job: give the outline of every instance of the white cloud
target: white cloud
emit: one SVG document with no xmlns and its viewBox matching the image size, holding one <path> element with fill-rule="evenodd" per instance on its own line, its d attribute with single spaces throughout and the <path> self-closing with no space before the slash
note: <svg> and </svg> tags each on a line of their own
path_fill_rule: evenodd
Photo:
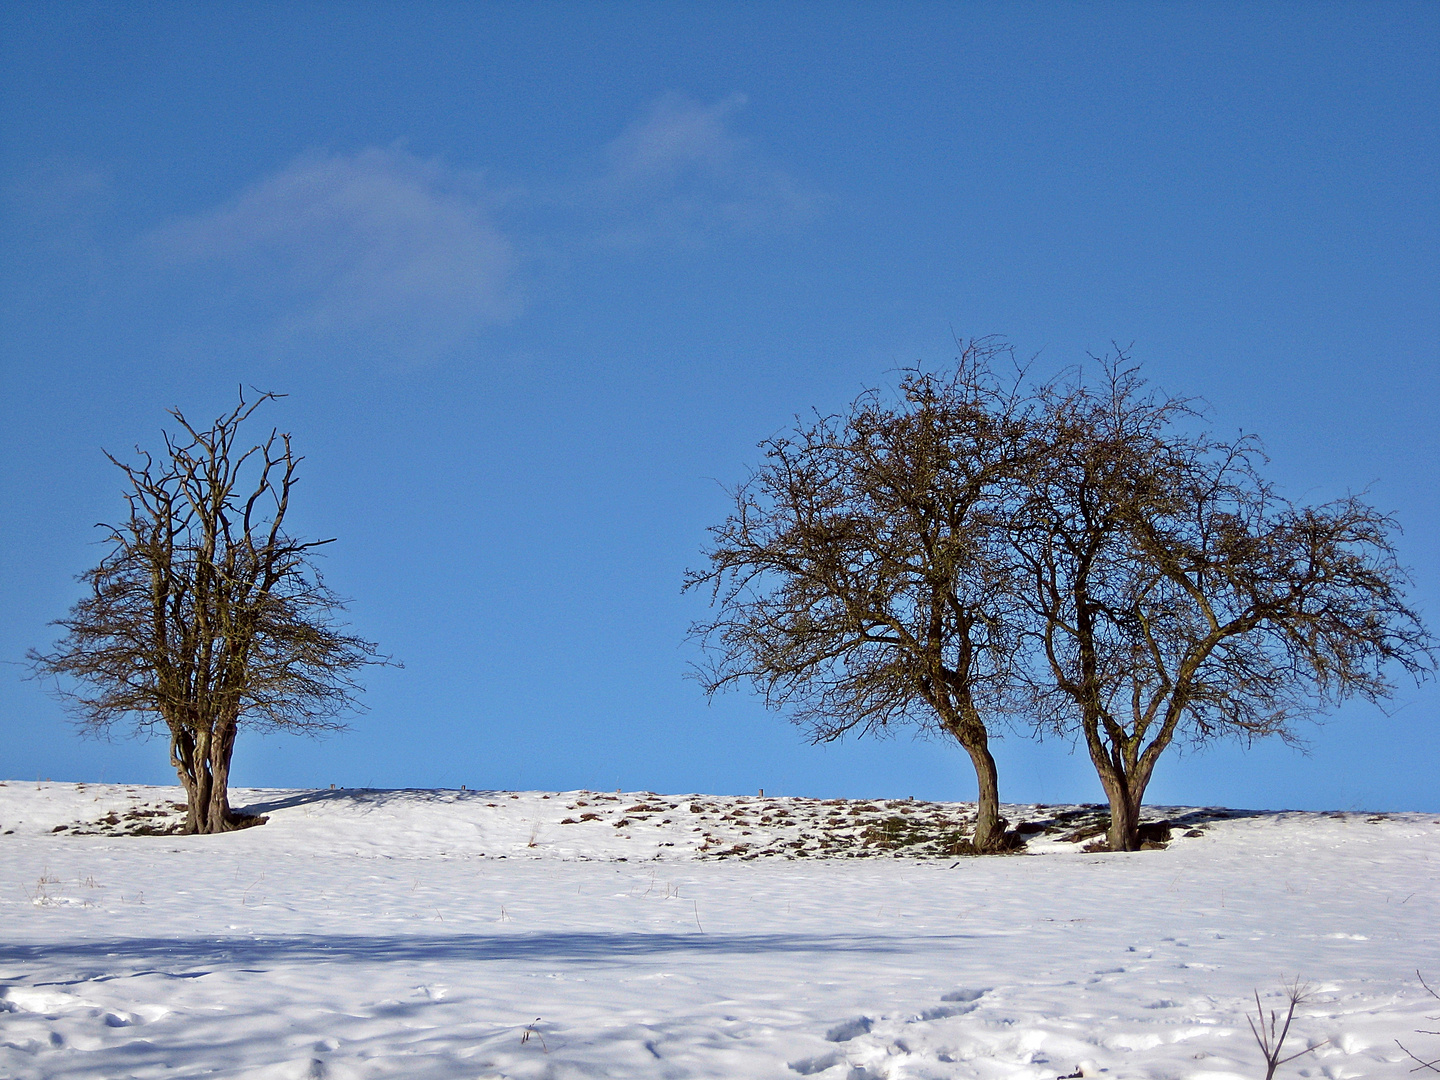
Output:
<svg viewBox="0 0 1440 1080">
<path fill-rule="evenodd" d="M 672 92 L 653 102 L 644 116 L 634 122 L 607 147 L 608 180 L 617 186 L 646 187 L 673 185 L 689 175 L 711 180 L 727 180 L 748 152 L 747 146 L 728 129 L 728 118 L 746 102 L 743 96 L 735 96 L 708 107 Z"/>
<path fill-rule="evenodd" d="M 280 312 L 274 331 L 281 340 L 376 348 L 403 359 L 424 359 L 450 351 L 483 327 L 508 320 L 518 310 L 513 247 L 490 220 L 487 196 L 476 178 L 396 148 L 365 150 L 353 155 L 309 154 L 255 184 L 224 207 L 168 225 L 151 237 L 169 262 L 227 270 L 231 292 L 241 303 L 259 300 Z"/>
<path fill-rule="evenodd" d="M 810 217 L 821 200 L 769 160 L 747 140 L 733 132 L 731 119 L 747 100 L 739 94 L 708 106 L 676 93 L 661 96 L 605 149 L 603 171 L 587 192 L 593 209 L 611 218 L 610 227 L 613 237 L 634 241 L 654 239 L 657 235 L 684 238 L 791 223 Z"/>
<path fill-rule="evenodd" d="M 348 154 L 309 152 L 219 207 L 170 223 L 147 237 L 164 264 L 184 272 L 180 287 L 201 307 L 212 307 L 225 328 L 248 327 L 281 354 L 307 351 L 417 362 L 441 357 L 474 340 L 480 331 L 515 317 L 522 308 L 517 248 L 524 248 L 531 276 L 539 271 L 542 251 L 556 273 L 576 251 L 710 241 L 801 221 L 812 214 L 820 199 L 773 164 L 731 126 L 744 101 L 739 95 L 708 106 L 678 94 L 663 95 L 600 152 L 586 181 L 548 188 L 540 177 L 528 194 L 507 196 L 505 230 L 495 220 L 502 201 L 478 174 L 414 155 L 400 145 Z"/>
</svg>

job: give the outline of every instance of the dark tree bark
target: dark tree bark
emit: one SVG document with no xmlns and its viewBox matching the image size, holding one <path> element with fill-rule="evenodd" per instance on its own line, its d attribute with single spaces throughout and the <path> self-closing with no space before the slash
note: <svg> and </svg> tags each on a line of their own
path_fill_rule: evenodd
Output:
<svg viewBox="0 0 1440 1080">
<path fill-rule="evenodd" d="M 686 588 L 709 586 L 719 616 L 693 628 L 712 661 L 698 675 L 708 694 L 742 681 L 759 688 L 770 707 L 785 708 L 820 742 L 853 733 L 877 735 L 905 723 L 954 737 L 975 767 L 978 790 L 977 850 L 998 851 L 1007 843 L 987 720 L 1004 714 L 1018 633 L 1005 534 L 1021 476 L 1031 467 L 1026 401 L 1001 387 L 990 367 L 1001 347 L 975 341 L 949 377 L 910 371 L 901 383 L 901 401 L 891 404 L 874 391 L 861 396 L 845 417 L 820 418 L 761 444 L 766 460 L 733 494 L 734 511 L 712 534 L 708 569 L 687 573 Z"/>
<path fill-rule="evenodd" d="M 1408 580 L 1388 539 L 1395 523 L 1357 498 L 1300 507 L 1281 499 L 1258 473 L 1259 447 L 1247 437 L 1226 444 L 1178 430 L 1196 415 L 1187 402 L 1148 392 L 1122 354 L 1107 365 L 1105 382 L 1044 389 L 1048 451 L 1031 479 L 1029 496 L 1012 534 L 1029 576 L 1029 600 L 1038 646 L 1029 681 L 1042 725 L 1081 734 L 1111 806 L 1110 846 L 1117 851 L 1138 849 L 1140 805 L 1159 758 L 1179 735 L 1197 743 L 1224 736 L 1297 740 L 1297 723 L 1352 695 L 1376 701 L 1392 693 L 1388 664 L 1421 678 L 1435 667 L 1429 636 L 1403 597 Z"/>
<path fill-rule="evenodd" d="M 81 576 L 91 590 L 59 624 L 68 632 L 50 654 L 30 653 L 34 673 L 53 678 L 85 730 L 100 733 L 123 721 L 147 731 L 162 725 L 169 735 L 170 760 L 187 795 L 186 833 L 219 833 L 254 823 L 233 813 L 228 802 L 230 763 L 241 726 L 314 733 L 340 728 L 337 717 L 356 707 L 354 672 L 377 661 L 375 645 L 343 631 L 332 619 L 344 607 L 319 577 L 310 552 L 330 540 L 303 542 L 283 531 L 298 464 L 287 435 L 272 431 L 263 442 L 243 449 L 236 442 L 241 425 L 272 393 L 247 404 L 242 394 L 239 405 L 205 430 L 195 429 L 179 411 L 171 411 L 183 433 L 165 437 L 165 453 L 157 460 L 144 452 L 136 465 L 109 458 L 127 477 L 128 521 L 103 527 L 110 549 L 97 567 Z"/>
</svg>

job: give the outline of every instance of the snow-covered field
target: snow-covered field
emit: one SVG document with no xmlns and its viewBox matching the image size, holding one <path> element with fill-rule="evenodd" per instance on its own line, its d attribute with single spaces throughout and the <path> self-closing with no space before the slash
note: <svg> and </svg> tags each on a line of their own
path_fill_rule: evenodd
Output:
<svg viewBox="0 0 1440 1080">
<path fill-rule="evenodd" d="M 419 791 L 235 791 L 234 803 L 270 817 L 264 826 L 221 837 L 168 836 L 177 789 L 15 782 L 0 784 L 0 1078 L 242 1077 L 251 1078 L 847 1078 L 1264 1077 L 1264 1068 L 1245 1019 L 1257 989 L 1268 1009 L 1297 975 L 1313 984 L 1285 1050 L 1317 1049 L 1280 1069 L 1278 1076 L 1404 1078 L 1416 1067 L 1395 1042 L 1439 1058 L 1439 1002 L 1423 993 L 1415 969 L 1440 981 L 1440 823 L 1435 816 L 1156 810 L 1176 823 L 1169 847 L 1127 855 L 1083 851 L 1097 813 L 1086 807 L 1007 807 L 1030 841 L 1024 854 L 983 858 L 947 857 L 970 809 L 963 805 L 631 794 Z"/>
</svg>

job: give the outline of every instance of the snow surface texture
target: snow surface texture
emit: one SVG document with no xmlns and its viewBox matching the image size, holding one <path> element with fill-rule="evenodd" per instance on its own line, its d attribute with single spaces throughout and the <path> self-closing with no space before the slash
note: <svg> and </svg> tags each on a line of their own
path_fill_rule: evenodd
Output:
<svg viewBox="0 0 1440 1080">
<path fill-rule="evenodd" d="M 1264 1077 L 1264 1067 L 1246 1021 L 1257 988 L 1266 1007 L 1283 1008 L 1282 984 L 1298 976 L 1312 983 L 1285 1050 L 1317 1049 L 1280 1069 L 1278 1076 L 1405 1078 L 1415 1066 L 1395 1042 L 1436 1058 L 1439 1002 L 1423 993 L 1415 969 L 1440 977 L 1440 822 L 1427 816 L 1155 810 L 1177 824 L 1169 848 L 1128 854 L 1086 853 L 1096 807 L 1006 807 L 1028 842 L 1025 854 L 968 859 L 943 855 L 973 813 L 971 805 L 639 794 L 416 791 L 235 791 L 235 805 L 269 816 L 267 825 L 220 837 L 170 836 L 179 789 L 0 782 L 0 1077 L 11 1078 L 491 1078 L 1052 1078 L 1069 1075 L 1206 1080 Z"/>
</svg>

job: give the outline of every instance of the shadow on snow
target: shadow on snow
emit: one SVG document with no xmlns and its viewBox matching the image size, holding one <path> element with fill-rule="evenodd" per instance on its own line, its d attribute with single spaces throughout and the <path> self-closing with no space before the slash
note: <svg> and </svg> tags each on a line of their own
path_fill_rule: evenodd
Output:
<svg viewBox="0 0 1440 1080">
<path fill-rule="evenodd" d="M 362 808 L 373 808 L 393 803 L 430 803 L 449 804 L 472 801 L 489 801 L 510 796 L 508 792 L 467 790 L 402 788 L 396 789 L 342 788 L 338 789 L 315 789 L 290 792 L 281 797 L 266 799 L 235 807 L 236 812 L 257 815 L 267 814 L 280 810 L 323 803 L 346 804 Z"/>
<path fill-rule="evenodd" d="M 477 962 L 518 960 L 598 963 L 644 956 L 686 953 L 698 958 L 708 955 L 822 953 L 858 953 L 891 954 L 953 948 L 995 936 L 979 934 L 921 938 L 792 934 L 575 933 L 498 934 L 463 934 L 436 936 L 291 935 L 274 937 L 189 939 L 163 937 L 0 945 L 0 962 L 53 964 L 59 962 L 101 966 L 127 962 L 157 963 L 168 969 L 213 965 L 227 967 L 278 963 L 426 961 Z M 204 973 L 185 972 L 188 978 Z"/>
</svg>

